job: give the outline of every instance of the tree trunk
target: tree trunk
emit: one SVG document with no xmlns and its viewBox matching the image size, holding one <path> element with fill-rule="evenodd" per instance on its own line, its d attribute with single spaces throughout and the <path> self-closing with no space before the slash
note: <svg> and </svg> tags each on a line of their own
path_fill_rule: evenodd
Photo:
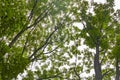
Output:
<svg viewBox="0 0 120 80">
<path fill-rule="evenodd" d="M 96 53 L 94 57 L 94 64 L 95 76 L 95 80 L 102 80 L 102 75 L 101 68 L 101 64 L 99 60 L 99 54 L 100 50 L 99 52 L 100 41 L 98 40 L 97 39 L 96 46 Z"/>
<path fill-rule="evenodd" d="M 120 78 L 118 77 L 120 77 L 119 64 L 118 65 L 119 62 L 117 56 L 116 59 L 116 75 L 115 80 L 120 80 Z"/>
</svg>

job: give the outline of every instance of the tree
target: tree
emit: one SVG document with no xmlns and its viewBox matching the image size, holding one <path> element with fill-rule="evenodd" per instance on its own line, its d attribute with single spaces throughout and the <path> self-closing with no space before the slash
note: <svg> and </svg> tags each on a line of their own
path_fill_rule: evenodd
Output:
<svg viewBox="0 0 120 80">
<path fill-rule="evenodd" d="M 119 11 L 118 9 L 114 15 L 115 15 L 115 21 L 117 28 L 115 30 L 115 38 L 114 36 L 115 40 L 115 43 L 113 44 L 115 44 L 112 50 L 112 58 L 115 59 L 115 66 L 116 74 L 115 72 L 116 75 L 115 80 L 119 80 L 120 79 L 120 75 L 119 62 L 119 47 L 120 49 L 119 44 L 119 37 L 120 39 L 119 34 L 119 30 L 118 32 L 119 28 Z"/>
<path fill-rule="evenodd" d="M 11 40 L 13 35 L 15 35 L 22 27 L 23 29 L 25 24 L 26 18 L 26 6 L 25 6 L 26 4 L 24 0 L 19 1 L 17 2 L 14 0 L 13 1 L 9 0 L 8 1 L 2 0 L 4 1 L 0 1 L 0 13 L 1 11 L 0 16 L 0 79 L 7 80 L 5 79 L 10 79 L 17 76 L 18 73 L 23 72 L 24 67 L 25 68 L 27 61 L 28 60 L 24 57 L 20 57 L 19 54 L 20 56 L 20 47 L 15 47 L 14 45 L 14 47 L 10 49 L 8 46 L 9 41 Z M 15 54 L 17 51 L 18 49 L 18 53 L 16 54 Z M 19 70 L 18 68 L 19 65 Z"/>
<path fill-rule="evenodd" d="M 65 63 L 63 62 L 58 66 L 62 66 L 65 64 L 69 66 L 69 68 L 64 71 L 67 71 L 66 74 L 62 73 L 66 76 L 64 76 L 59 79 L 82 79 L 80 76 L 80 74 L 86 72 L 86 73 L 90 73 L 91 69 L 94 69 L 95 71 L 95 79 L 98 80 L 107 79 L 111 79 L 111 75 L 112 76 L 116 73 L 111 73 L 115 70 L 114 69 L 105 67 L 104 69 L 100 68 L 103 66 L 108 65 L 106 66 L 114 65 L 110 58 L 108 57 L 110 56 L 109 53 L 111 53 L 112 48 L 114 41 L 114 26 L 117 24 L 114 24 L 114 15 L 113 17 L 114 11 L 113 6 L 113 2 L 108 1 L 107 3 L 103 4 L 99 4 L 95 3 L 93 4 L 94 8 L 94 14 L 90 13 L 92 12 L 87 12 L 89 8 L 88 2 L 86 1 L 76 1 L 76 3 L 74 3 L 78 6 L 73 6 L 71 11 L 72 17 L 75 17 L 75 21 L 82 23 L 84 28 L 81 31 L 79 28 L 75 27 L 68 28 L 68 31 L 70 28 L 70 32 L 71 31 L 69 35 L 71 35 L 70 41 L 74 41 L 74 45 L 65 47 L 67 50 L 66 55 L 70 55 L 67 57 L 63 57 L 65 62 L 66 58 L 68 60 L 74 57 L 75 57 L 75 62 L 71 63 L 69 61 Z M 84 44 L 87 45 L 88 49 L 84 50 L 83 52 L 80 50 L 78 50 L 80 43 L 81 38 L 84 39 Z M 59 51 L 55 52 L 58 54 L 63 54 L 58 56 L 60 57 L 64 56 L 64 54 L 66 52 L 57 52 Z M 58 59 L 58 62 L 54 64 L 57 64 L 61 59 L 59 58 L 51 58 L 54 59 L 52 62 Z M 94 79 L 94 77 L 88 77 L 85 79 Z M 91 52 L 89 49 L 95 50 L 95 52 Z M 82 65 L 80 64 L 79 60 L 83 59 L 82 60 L 84 61 L 81 61 Z M 82 67 L 86 66 L 89 69 L 85 69 Z M 84 57 L 83 58 L 80 56 L 84 55 Z M 110 64 L 105 64 L 108 62 Z M 69 45 L 69 42 L 65 42 L 68 43 Z M 59 71 L 60 70 L 56 71 L 59 72 Z M 94 63 L 93 61 L 94 59 Z M 93 64 L 95 65 L 92 65 Z"/>
<path fill-rule="evenodd" d="M 96 3 L 96 6 L 94 10 L 95 12 L 95 16 L 93 16 L 90 14 L 89 13 L 87 18 L 82 17 L 84 18 L 82 19 L 86 19 L 84 20 L 86 24 L 86 26 L 83 22 L 84 28 L 85 34 L 82 35 L 85 35 L 86 40 L 86 44 L 91 48 L 95 48 L 95 52 L 96 51 L 94 55 L 94 63 L 95 75 L 95 79 L 98 80 L 102 80 L 103 76 L 102 75 L 102 71 L 101 66 L 102 62 L 100 60 L 100 53 L 103 51 L 107 51 L 109 46 L 108 41 L 109 33 L 107 36 L 106 28 L 109 28 L 108 23 L 111 21 L 110 16 L 110 12 L 111 8 L 109 9 L 108 7 L 106 10 L 106 8 L 108 4 L 104 5 L 106 4 L 102 5 L 102 4 L 97 5 Z M 86 31 L 87 33 L 89 35 L 86 35 Z M 87 40 L 88 38 L 89 40 L 89 41 Z"/>
<path fill-rule="evenodd" d="M 0 29 L 1 27 L 0 33 L 1 31 L 0 41 L 1 47 L 0 45 L 1 59 L 1 63 L 0 67 L 1 75 L 1 79 L 5 80 L 8 79 L 16 78 L 19 73 L 23 73 L 23 72 L 27 67 L 30 63 L 34 62 L 34 61 L 42 59 L 44 62 L 48 56 L 45 55 L 52 52 L 59 46 L 63 45 L 63 43 L 61 42 L 65 37 L 62 33 L 63 26 L 69 24 L 69 21 L 68 23 L 64 23 L 64 22 L 66 19 L 67 18 L 63 16 L 65 16 L 68 14 L 62 14 L 63 12 L 65 13 L 67 9 L 66 8 L 67 3 L 68 5 L 69 0 L 68 0 L 64 3 L 60 0 L 50 0 L 52 1 L 45 0 L 41 1 L 37 0 L 21 1 L 14 1 L 16 0 L 10 1 L 1 1 L 1 5 L 0 10 L 4 13 L 1 13 L 0 18 Z M 44 53 L 47 48 L 47 51 L 49 52 Z M 51 47 L 53 46 L 56 48 L 52 50 L 53 47 Z M 61 3 L 61 5 L 57 5 L 60 3 Z M 59 38 L 56 37 L 59 36 Z"/>
<path fill-rule="evenodd" d="M 84 79 L 91 80 L 101 80 L 112 79 L 116 74 L 116 80 L 119 80 L 119 31 L 119 10 L 115 12 L 113 7 L 114 5 L 114 0 L 109 0 L 104 4 L 100 4 L 93 2 L 90 6 L 88 1 L 80 0 L 81 1 L 75 0 L 26 0 L 28 1 L 22 0 L 18 1 L 14 0 L 2 0 L 0 3 L 1 4 L 0 9 L 1 10 L 0 17 L 0 80 L 6 80 L 17 79 L 17 75 L 21 75 L 23 80 L 53 80 L 80 80 Z M 73 24 L 78 23 L 82 24 L 83 30 Z M 84 77 L 82 73 L 91 74 L 91 76 Z M 86 46 L 86 49 L 83 50 L 79 47 L 82 45 Z M 31 65 L 35 67 L 35 70 L 31 69 Z M 23 76 L 21 74 L 23 73 L 27 73 L 27 75 Z M 89 73 L 94 69 L 94 74 Z M 92 8 L 94 12 L 90 12 Z M 108 66 L 114 66 L 112 68 Z M 38 63 L 35 65 L 33 64 Z"/>
<path fill-rule="evenodd" d="M 110 60 L 108 56 L 110 56 L 109 52 L 110 53 L 111 52 L 114 41 L 112 40 L 114 40 L 114 36 L 115 32 L 114 31 L 116 24 L 114 24 L 114 11 L 113 7 L 114 1 L 109 1 L 109 0 L 104 4 L 100 4 L 94 3 L 93 6 L 94 6 L 93 8 L 94 12 L 93 14 L 89 12 L 87 12 L 88 9 L 83 7 L 81 10 L 81 16 L 82 17 L 78 18 L 82 23 L 84 28 L 83 29 L 81 32 L 81 37 L 85 39 L 84 43 L 91 49 L 94 49 L 95 51 L 94 56 L 93 54 L 94 58 L 94 64 L 95 76 L 95 80 L 111 79 L 110 77 L 111 73 L 113 70 L 108 68 L 102 69 L 102 65 L 107 65 L 106 62 L 108 63 L 109 59 Z M 118 61 L 116 57 L 116 76 L 117 79 L 115 80 L 119 80 L 119 78 L 117 78 L 118 75 L 119 77 L 119 70 L 117 69 L 118 67 Z M 108 65 L 112 65 L 111 60 Z M 115 49 L 119 48 L 118 47 L 117 45 Z M 88 8 L 88 5 L 87 6 Z"/>
<path fill-rule="evenodd" d="M 113 14 L 114 14 L 114 10 L 113 7 L 114 1 L 109 1 L 109 0 L 104 4 L 100 4 L 94 3 L 93 6 L 94 6 L 93 8 L 94 12 L 93 14 L 89 12 L 87 12 L 88 8 L 84 8 L 84 6 L 81 10 L 81 17 L 77 19 L 82 22 L 84 28 L 83 29 L 81 32 L 81 37 L 85 39 L 84 44 L 86 44 L 90 49 L 94 49 L 95 51 L 94 55 L 93 53 L 94 59 L 93 57 L 94 61 L 94 63 L 93 67 L 94 65 L 95 75 L 95 80 L 112 79 L 110 78 L 111 76 L 109 75 L 114 75 L 110 73 L 113 72 L 114 69 L 107 68 L 103 69 L 102 70 L 102 65 L 107 65 L 106 63 L 106 62 L 110 64 L 108 64 L 110 67 L 110 65 L 114 65 L 111 61 L 112 60 L 108 58 L 110 57 L 108 56 L 112 56 L 108 53 L 110 53 L 114 45 L 114 41 L 113 41 L 115 37 L 113 36 L 117 35 L 119 35 L 114 32 L 116 24 L 119 24 L 117 23 L 113 23 L 116 21 Z M 119 61 L 117 57 L 115 58 L 116 64 L 116 80 L 119 80 L 119 65 L 118 63 Z M 115 51 L 118 47 L 119 50 L 119 46 L 115 45 Z M 118 56 L 119 52 L 115 52 L 118 53 L 113 55 Z M 87 2 L 86 4 L 87 6 L 85 7 L 88 7 Z M 109 61 L 110 60 L 110 61 L 111 62 L 107 62 Z M 118 25 L 117 26 L 118 28 Z M 89 56 L 89 53 L 88 54 Z"/>
</svg>

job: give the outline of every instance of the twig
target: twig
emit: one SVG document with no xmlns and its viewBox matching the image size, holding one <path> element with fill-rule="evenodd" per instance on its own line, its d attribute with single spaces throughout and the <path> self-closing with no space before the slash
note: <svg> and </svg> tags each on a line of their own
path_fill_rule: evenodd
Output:
<svg viewBox="0 0 120 80">
<path fill-rule="evenodd" d="M 108 70 L 110 71 L 105 71 L 107 72 L 103 73 L 102 78 L 110 73 L 112 70 Z"/>
<path fill-rule="evenodd" d="M 75 73 L 75 74 L 78 78 L 78 80 L 81 80 L 80 76 L 77 72 L 75 67 L 73 68 Z"/>
<path fill-rule="evenodd" d="M 31 11 L 29 16 L 28 17 L 29 21 L 31 21 L 31 18 L 32 20 L 34 10 L 37 4 L 37 1 L 39 0 L 34 0 L 34 4 Z"/>
<path fill-rule="evenodd" d="M 52 36 L 57 30 L 56 28 L 47 38 L 44 44 L 35 50 L 33 53 L 29 58 L 30 59 L 41 49 L 47 44 L 49 40 Z"/>
<path fill-rule="evenodd" d="M 47 15 L 48 11 L 44 11 L 43 14 L 42 18 L 41 15 L 41 14 L 35 19 L 34 23 L 29 26 L 24 28 L 19 32 L 18 33 L 12 40 L 9 44 L 9 47 L 12 47 L 13 45 L 17 40 L 25 31 L 34 26 L 34 27 L 43 19 L 45 19 L 43 18 Z"/>
<path fill-rule="evenodd" d="M 56 47 L 52 50 L 48 52 L 47 52 L 43 54 L 48 54 L 53 52 L 60 47 L 58 46 Z"/>
<path fill-rule="evenodd" d="M 44 78 L 40 78 L 36 80 L 41 80 L 48 79 L 46 80 L 50 79 L 51 80 L 51 78 L 60 78 L 60 79 L 64 77 L 59 76 L 64 73 L 66 72 L 59 72 L 61 73 L 57 73 L 56 75 L 49 76 Z"/>
<path fill-rule="evenodd" d="M 25 42 L 23 47 L 22 54 L 23 55 L 25 49 L 28 41 L 28 38 L 30 34 L 34 29 L 33 27 L 28 34 Z"/>
<path fill-rule="evenodd" d="M 100 63 L 102 64 L 103 61 L 105 57 L 105 55 L 107 51 L 106 49 L 104 52 L 104 53 L 103 57 Z"/>
</svg>

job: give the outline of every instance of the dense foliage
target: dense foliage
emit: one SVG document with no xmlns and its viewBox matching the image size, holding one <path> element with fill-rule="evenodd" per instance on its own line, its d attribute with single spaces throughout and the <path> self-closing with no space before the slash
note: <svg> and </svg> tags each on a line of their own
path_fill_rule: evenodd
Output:
<svg viewBox="0 0 120 80">
<path fill-rule="evenodd" d="M 91 2 L 83 0 L 25 0 L 0 0 L 0 80 L 10 80 L 15 79 L 20 80 L 22 77 L 22 80 L 95 80 L 114 80 L 112 79 L 119 80 L 120 78 L 120 70 L 119 66 L 120 60 L 120 56 L 119 52 L 120 48 L 120 17 L 120 10 L 114 10 L 114 0 L 108 0 L 104 3 Z"/>
</svg>

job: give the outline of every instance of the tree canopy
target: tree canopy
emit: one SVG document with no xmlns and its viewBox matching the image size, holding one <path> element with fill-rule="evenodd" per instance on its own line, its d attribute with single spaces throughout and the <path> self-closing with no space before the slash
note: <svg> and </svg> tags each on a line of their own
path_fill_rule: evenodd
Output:
<svg viewBox="0 0 120 80">
<path fill-rule="evenodd" d="M 120 78 L 120 52 L 119 54 L 120 46 L 120 9 L 114 10 L 114 0 L 108 0 L 104 3 L 98 3 L 93 1 L 77 0 L 19 0 L 0 0 L 0 80 L 20 80 L 20 78 L 23 80 L 114 80 L 112 79 L 119 80 Z"/>
</svg>

